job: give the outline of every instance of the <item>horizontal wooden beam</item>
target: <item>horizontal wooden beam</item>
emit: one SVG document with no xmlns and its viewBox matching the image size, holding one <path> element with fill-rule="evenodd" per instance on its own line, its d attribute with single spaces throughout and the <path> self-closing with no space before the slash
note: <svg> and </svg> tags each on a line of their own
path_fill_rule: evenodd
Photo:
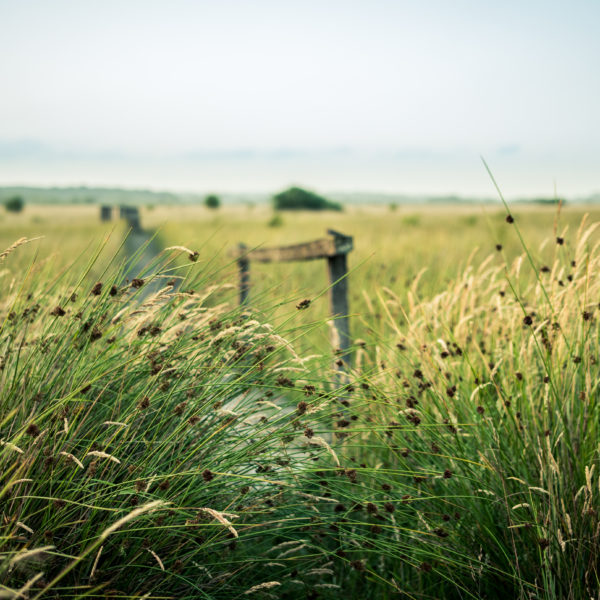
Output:
<svg viewBox="0 0 600 600">
<path fill-rule="evenodd" d="M 337 233 L 331 237 L 315 240 L 310 242 L 286 246 L 267 248 L 259 248 L 250 250 L 246 250 L 242 248 L 236 248 L 230 253 L 235 257 L 247 260 L 265 263 L 276 262 L 310 260 L 326 258 L 347 254 L 353 249 L 353 237 L 341 235 Z"/>
</svg>

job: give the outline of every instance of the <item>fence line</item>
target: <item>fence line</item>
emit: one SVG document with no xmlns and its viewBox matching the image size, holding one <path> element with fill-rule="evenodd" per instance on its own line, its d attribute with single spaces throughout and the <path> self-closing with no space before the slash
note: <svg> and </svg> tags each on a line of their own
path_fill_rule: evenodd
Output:
<svg viewBox="0 0 600 600">
<path fill-rule="evenodd" d="M 322 259 L 327 259 L 328 274 L 330 285 L 330 310 L 339 341 L 339 349 L 342 355 L 349 361 L 350 339 L 349 308 L 348 297 L 347 254 L 353 250 L 353 237 L 328 229 L 329 237 L 304 243 L 278 247 L 249 249 L 244 244 L 240 244 L 232 253 L 237 259 L 239 271 L 240 304 L 248 304 L 250 289 L 250 261 L 265 263 Z"/>
</svg>

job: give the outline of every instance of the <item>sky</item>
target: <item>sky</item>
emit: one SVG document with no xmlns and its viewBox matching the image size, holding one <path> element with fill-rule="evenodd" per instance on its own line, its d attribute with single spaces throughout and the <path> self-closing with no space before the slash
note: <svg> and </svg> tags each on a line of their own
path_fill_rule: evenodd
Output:
<svg viewBox="0 0 600 600">
<path fill-rule="evenodd" d="M 494 189 L 479 157 L 484 156 L 507 196 L 578 196 L 600 191 L 600 67 L 600 0 L 476 0 L 210 0 L 0 0 L 0 184 L 125 186 L 177 191 L 270 192 L 294 183 L 321 191 L 361 191 L 416 194 L 494 195 Z"/>
</svg>

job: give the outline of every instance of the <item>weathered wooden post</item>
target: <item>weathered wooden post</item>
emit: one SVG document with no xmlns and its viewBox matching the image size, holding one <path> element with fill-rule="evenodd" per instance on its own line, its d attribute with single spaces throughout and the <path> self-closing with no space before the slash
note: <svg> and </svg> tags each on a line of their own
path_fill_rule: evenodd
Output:
<svg viewBox="0 0 600 600">
<path fill-rule="evenodd" d="M 238 263 L 240 279 L 239 281 L 240 299 L 240 305 L 245 305 L 248 301 L 250 280 L 249 267 L 250 262 L 246 253 L 247 248 L 245 244 L 241 243 L 238 245 L 239 250 Z"/>
<path fill-rule="evenodd" d="M 329 280 L 331 285 L 330 296 L 330 308 L 339 339 L 339 349 L 343 357 L 347 355 L 351 346 L 350 339 L 347 264 L 347 253 L 353 249 L 353 241 L 351 237 L 329 229 L 328 233 L 333 236 L 337 253 L 327 257 Z"/>
<path fill-rule="evenodd" d="M 273 262 L 327 259 L 330 288 L 330 307 L 334 325 L 337 333 L 336 348 L 347 363 L 350 363 L 350 337 L 347 268 L 347 255 L 353 248 L 353 238 L 333 230 L 328 230 L 328 234 L 332 237 L 294 245 L 270 248 L 260 248 L 249 250 L 242 243 L 232 252 L 237 259 L 239 272 L 240 304 L 245 305 L 248 301 L 250 284 L 250 260 L 265 263 Z"/>
<path fill-rule="evenodd" d="M 120 206 L 120 216 L 126 220 L 128 225 L 133 231 L 135 233 L 141 232 L 141 226 L 140 221 L 139 210 L 137 207 L 127 206 Z"/>
<path fill-rule="evenodd" d="M 132 229 L 136 233 L 141 231 L 141 227 L 139 211 L 138 207 L 130 207 L 128 213 L 127 221 L 129 225 Z"/>
<path fill-rule="evenodd" d="M 100 220 L 104 222 L 111 221 L 112 217 L 112 206 L 108 205 L 101 205 L 100 208 Z"/>
</svg>

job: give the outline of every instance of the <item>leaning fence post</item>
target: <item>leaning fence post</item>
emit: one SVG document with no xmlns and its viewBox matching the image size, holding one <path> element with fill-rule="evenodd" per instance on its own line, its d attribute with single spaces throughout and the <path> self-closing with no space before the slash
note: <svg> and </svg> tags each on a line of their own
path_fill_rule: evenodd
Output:
<svg viewBox="0 0 600 600">
<path fill-rule="evenodd" d="M 249 268 L 250 262 L 246 254 L 247 246 L 241 242 L 238 247 L 239 248 L 238 263 L 239 273 L 240 305 L 245 305 L 248 301 L 250 282 L 250 277 Z"/>
</svg>

